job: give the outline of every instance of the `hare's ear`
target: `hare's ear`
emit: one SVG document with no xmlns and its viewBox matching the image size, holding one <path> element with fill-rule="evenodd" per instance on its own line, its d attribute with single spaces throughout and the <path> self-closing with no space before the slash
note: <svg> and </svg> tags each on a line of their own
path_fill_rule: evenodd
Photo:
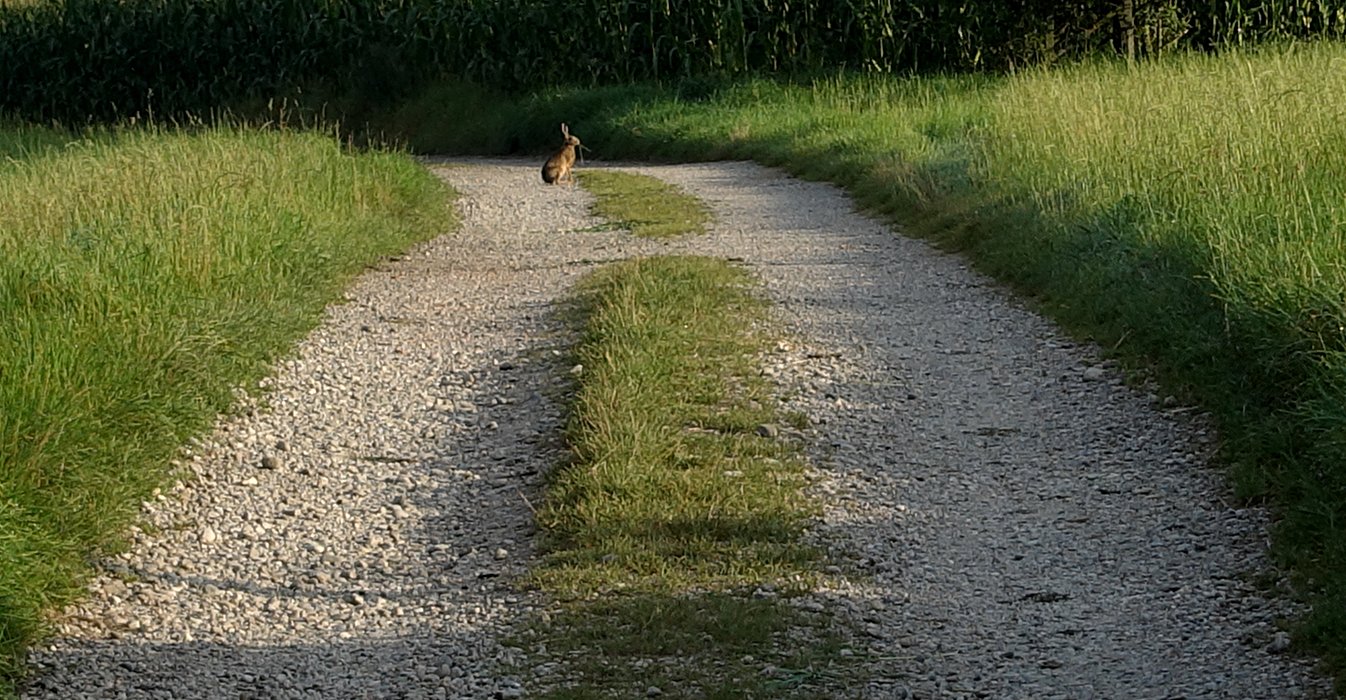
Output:
<svg viewBox="0 0 1346 700">
<path fill-rule="evenodd" d="M 561 126 L 561 130 L 564 137 L 568 138 L 569 134 L 568 125 L 562 122 Z"/>
</svg>

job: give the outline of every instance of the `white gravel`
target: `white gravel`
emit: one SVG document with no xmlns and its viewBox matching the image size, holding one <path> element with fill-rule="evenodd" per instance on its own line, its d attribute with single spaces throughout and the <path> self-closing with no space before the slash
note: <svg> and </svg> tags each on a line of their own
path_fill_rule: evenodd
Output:
<svg viewBox="0 0 1346 700">
<path fill-rule="evenodd" d="M 667 242 L 637 240 L 593 225 L 583 190 L 541 185 L 534 161 L 474 161 L 437 171 L 463 192 L 464 228 L 367 273 L 271 378 L 255 409 L 226 420 L 183 461 L 194 476 L 150 503 L 131 551 L 106 563 L 86 602 L 68 611 L 57 638 L 33 652 L 30 698 L 424 698 L 519 697 L 529 678 L 500 677 L 500 662 L 520 660 L 500 639 L 539 604 L 509 584 L 531 560 L 530 501 L 537 499 L 541 473 L 557 459 L 554 351 L 567 341 L 550 312 L 574 281 L 599 263 L 639 254 L 696 253 L 742 260 L 761 280 L 789 337 L 767 363 L 792 403 L 818 421 L 810 433 L 827 513 L 810 536 L 832 548 L 846 576 L 818 595 L 860 627 L 853 652 L 873 677 L 847 694 L 878 698 L 1328 698 L 1330 687 L 1300 660 L 1281 653 L 1274 622 L 1294 611 L 1254 593 L 1244 577 L 1265 567 L 1265 513 L 1228 506 L 1220 474 L 1205 465 L 1213 436 L 1193 414 L 1123 385 L 1118 374 L 959 261 L 860 216 L 837 190 L 743 163 L 631 168 L 678 184 L 710 203 L 718 219 L 710 236 Z"/>
</svg>

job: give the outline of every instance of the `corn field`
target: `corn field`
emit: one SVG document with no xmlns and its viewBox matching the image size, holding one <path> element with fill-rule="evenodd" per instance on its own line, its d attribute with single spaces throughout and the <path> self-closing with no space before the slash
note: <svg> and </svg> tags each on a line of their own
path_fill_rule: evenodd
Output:
<svg viewBox="0 0 1346 700">
<path fill-rule="evenodd" d="M 561 84 L 584 85 L 758 72 L 797 74 L 827 70 L 912 71 L 1005 69 L 1109 51 L 1141 55 L 1284 38 L 1341 37 L 1346 30 L 1346 0 L 1022 0 L 1018 2 L 926 0 L 258 0 L 6 0 L 0 7 L 0 111 L 23 117 L 77 122 L 143 115 L 202 114 L 246 100 L 288 95 L 300 87 L 321 86 L 388 98 L 426 78 L 453 77 L 511 90 Z"/>
</svg>

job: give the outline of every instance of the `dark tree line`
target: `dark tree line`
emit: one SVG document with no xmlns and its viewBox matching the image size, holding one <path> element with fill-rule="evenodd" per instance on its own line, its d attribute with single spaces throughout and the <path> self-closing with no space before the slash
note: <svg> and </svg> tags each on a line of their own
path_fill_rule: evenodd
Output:
<svg viewBox="0 0 1346 700">
<path fill-rule="evenodd" d="M 601 84 L 747 73 L 797 74 L 840 69 L 898 72 L 923 71 L 1002 70 L 1103 54 L 1144 57 L 1178 49 L 1205 50 L 1277 39 L 1340 38 L 1346 28 L 1346 0 L 1000 0 L 159 0 L 56 0 L 0 10 L 0 113 L 73 121 L 113 119 L 151 111 L 164 116 L 186 112 L 199 114 L 246 99 L 265 99 L 315 85 L 392 95 L 422 79 L 449 76 L 514 90 L 557 84 Z"/>
</svg>

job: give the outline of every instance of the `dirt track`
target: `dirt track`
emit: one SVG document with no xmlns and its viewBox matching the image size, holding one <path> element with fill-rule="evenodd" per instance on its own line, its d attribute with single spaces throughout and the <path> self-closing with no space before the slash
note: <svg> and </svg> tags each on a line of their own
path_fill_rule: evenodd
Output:
<svg viewBox="0 0 1346 700">
<path fill-rule="evenodd" d="M 527 504 L 555 453 L 559 409 L 546 397 L 556 369 L 544 360 L 562 339 L 547 312 L 577 278 L 601 262 L 641 254 L 694 253 L 739 259 L 759 277 L 790 340 L 768 362 L 796 406 L 818 421 L 812 436 L 827 516 L 812 533 L 857 572 L 853 583 L 817 595 L 861 625 L 868 646 L 857 649 L 874 676 L 843 696 L 942 698 L 1298 698 L 1328 693 L 1300 662 L 1278 653 L 1274 622 L 1289 611 L 1254 594 L 1242 577 L 1264 565 L 1264 514 L 1226 507 L 1220 475 L 1204 465 L 1211 437 L 1191 414 L 1123 385 L 1116 373 L 960 262 L 858 215 L 838 190 L 741 163 L 631 168 L 681 185 L 713 206 L 718 221 L 711 235 L 667 243 L 637 240 L 593 225 L 583 190 L 540 186 L 535 162 L 477 162 L 436 170 L 463 193 L 464 228 L 367 274 L 271 379 L 266 409 L 223 422 L 188 465 L 199 477 L 146 507 L 155 531 L 111 563 L 54 642 L 32 654 L 37 676 L 28 698 L 237 698 L 494 697 L 530 680 L 498 676 L 499 636 L 537 604 L 508 586 L 531 556 Z"/>
</svg>

